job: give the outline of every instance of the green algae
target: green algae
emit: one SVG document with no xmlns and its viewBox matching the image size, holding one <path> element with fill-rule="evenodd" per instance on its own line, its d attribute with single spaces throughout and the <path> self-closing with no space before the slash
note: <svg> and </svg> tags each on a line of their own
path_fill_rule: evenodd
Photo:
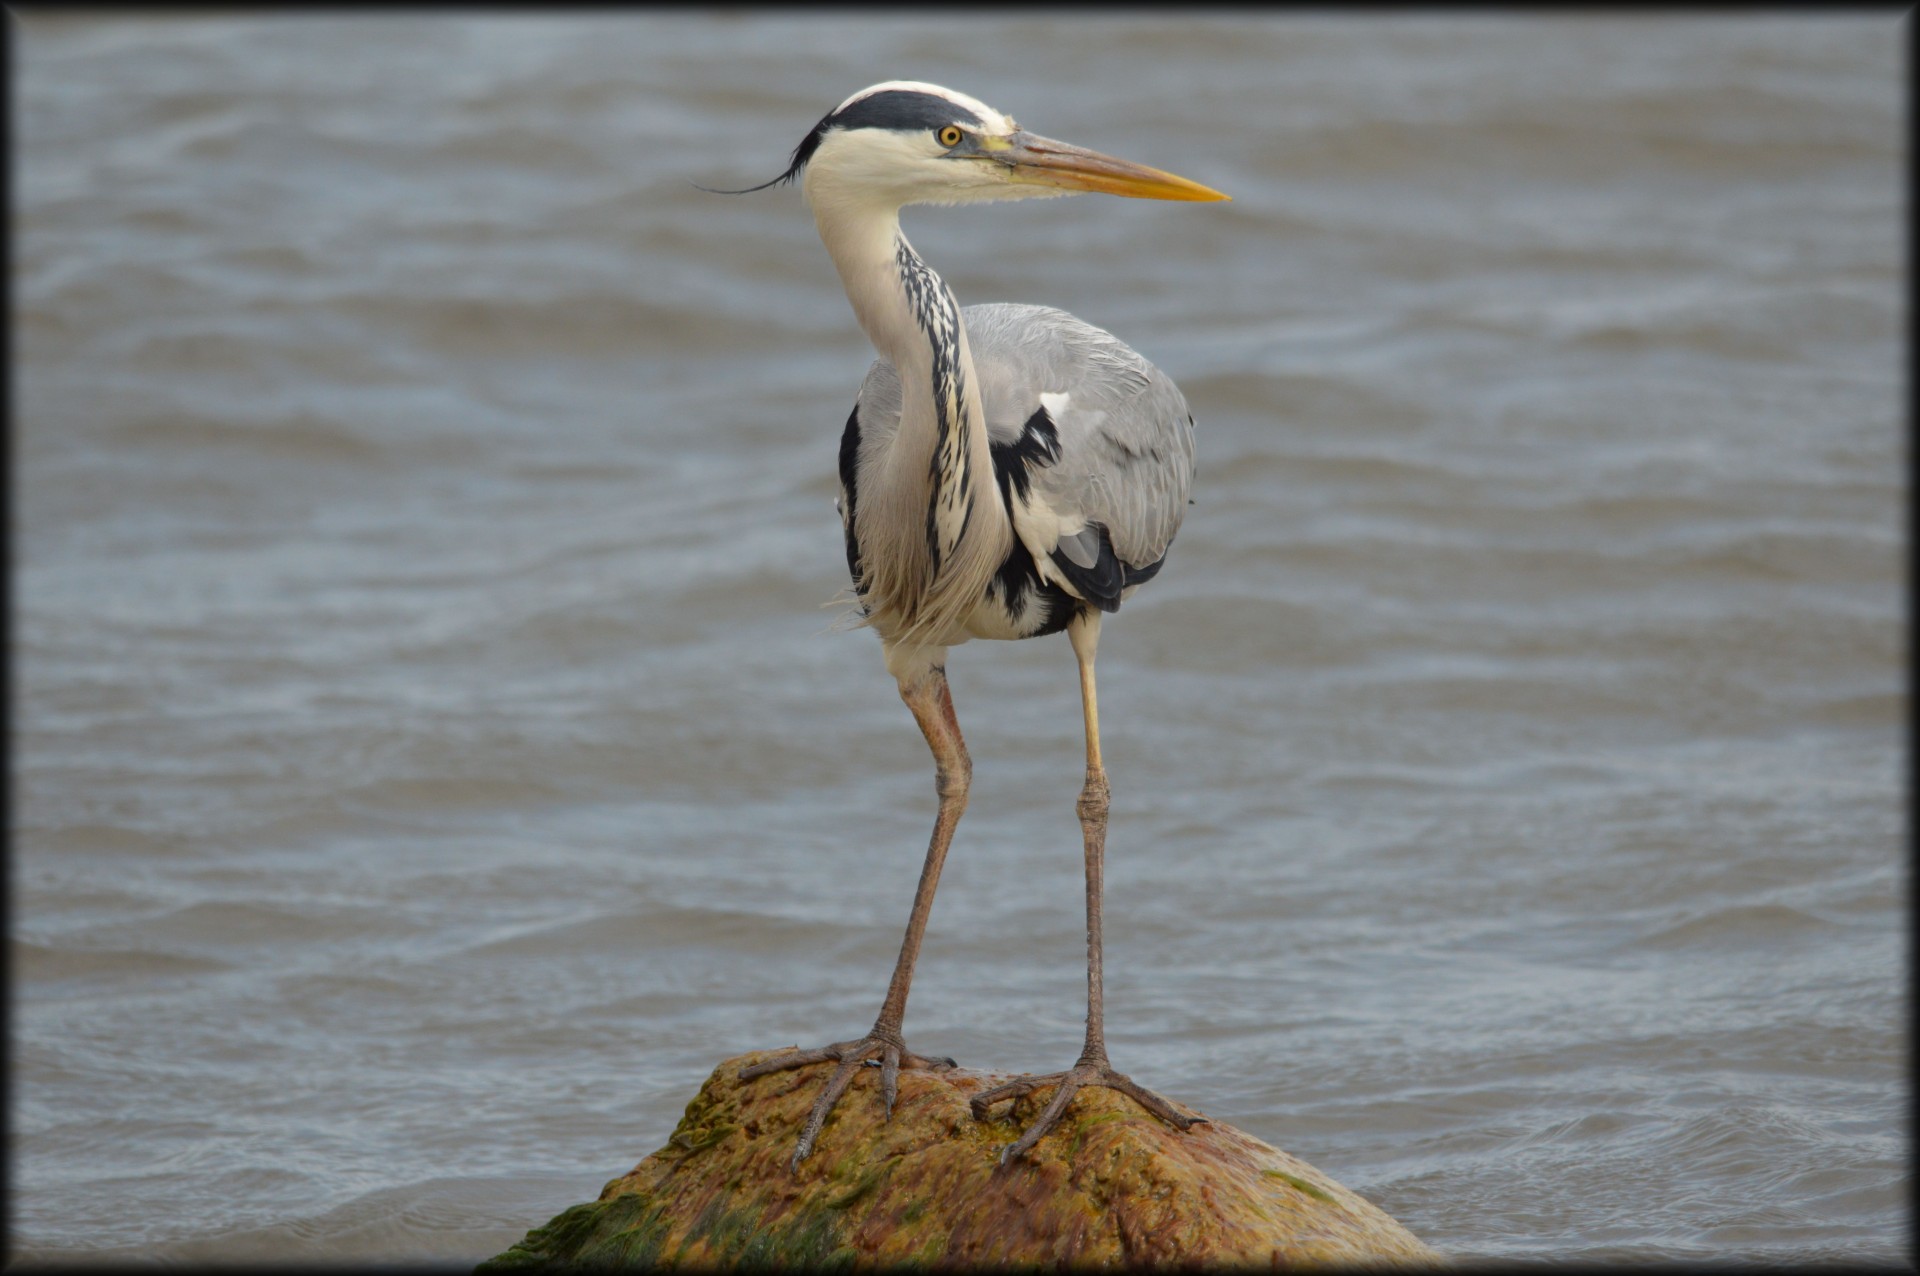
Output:
<svg viewBox="0 0 1920 1276">
<path fill-rule="evenodd" d="M 702 1265 L 720 1265 L 750 1269 L 777 1267 L 809 1271 L 834 1271 L 850 1266 L 858 1256 L 854 1250 L 842 1242 L 838 1220 L 818 1211 L 803 1211 L 772 1227 L 761 1226 L 759 1211 L 747 1208 L 723 1208 L 717 1200 L 706 1208 L 690 1229 L 685 1244 L 704 1242 L 708 1250 Z"/>
<path fill-rule="evenodd" d="M 665 1210 L 642 1197 L 630 1194 L 571 1207 L 542 1227 L 531 1230 L 523 1240 L 476 1268 L 476 1275 L 545 1270 L 556 1267 L 652 1266 L 673 1225 Z"/>
<path fill-rule="evenodd" d="M 861 1173 L 849 1188 L 835 1196 L 828 1198 L 824 1203 L 827 1209 L 843 1211 L 871 1195 L 888 1176 L 884 1171 L 874 1169 Z"/>
<path fill-rule="evenodd" d="M 475 1276 L 500 1276 L 505 1273 L 621 1267 L 638 1269 L 678 1266 L 690 1258 L 693 1266 L 828 1272 L 847 1269 L 858 1260 L 858 1252 L 844 1242 L 839 1218 L 822 1210 L 803 1210 L 772 1225 L 763 1225 L 757 1209 L 725 1207 L 718 1198 L 705 1207 L 676 1241 L 668 1211 L 639 1194 L 629 1192 L 606 1201 L 572 1207 L 500 1255 L 478 1266 Z"/>
<path fill-rule="evenodd" d="M 946 1254 L 950 1241 L 950 1234 L 944 1230 L 929 1236 L 920 1247 L 907 1261 L 913 1264 L 930 1266 L 940 1261 Z"/>
<path fill-rule="evenodd" d="M 683 1149 L 690 1154 L 704 1150 L 719 1143 L 739 1127 L 729 1124 L 720 1123 L 709 1126 L 689 1129 L 684 1128 L 677 1130 L 668 1143 Z"/>
<path fill-rule="evenodd" d="M 1330 1204 L 1337 1203 L 1334 1197 L 1309 1181 L 1295 1175 L 1276 1169 L 1266 1169 L 1261 1172 L 1266 1177 L 1278 1178 L 1311 1197 Z"/>
</svg>

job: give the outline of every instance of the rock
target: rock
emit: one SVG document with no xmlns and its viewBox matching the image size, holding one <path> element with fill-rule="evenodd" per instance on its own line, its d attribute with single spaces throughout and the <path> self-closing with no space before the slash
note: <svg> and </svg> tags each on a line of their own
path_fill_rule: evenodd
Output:
<svg viewBox="0 0 1920 1276">
<path fill-rule="evenodd" d="M 995 1120 L 975 1121 L 968 1098 L 1008 1078 L 961 1069 L 901 1072 L 894 1117 L 883 1122 L 876 1070 L 861 1073 L 829 1119 L 812 1156 L 790 1174 L 787 1164 L 801 1124 L 832 1065 L 821 1064 L 741 1082 L 737 1072 L 773 1052 L 757 1052 L 724 1061 L 704 1084 L 666 1145 L 605 1187 L 597 1201 L 570 1208 L 479 1269 L 483 1274 L 567 1266 L 792 1267 L 1160 1266 L 1423 1265 L 1445 1261 L 1378 1208 L 1298 1159 L 1223 1123 L 1176 1132 L 1112 1090 L 1081 1090 L 1061 1123 L 1023 1160 L 1000 1166 L 999 1156 L 1051 1096 L 1051 1087 L 995 1110 Z"/>
</svg>

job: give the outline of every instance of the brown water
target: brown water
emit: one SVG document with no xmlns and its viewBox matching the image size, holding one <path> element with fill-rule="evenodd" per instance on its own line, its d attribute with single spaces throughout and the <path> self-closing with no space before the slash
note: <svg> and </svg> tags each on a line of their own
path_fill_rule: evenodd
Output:
<svg viewBox="0 0 1920 1276">
<path fill-rule="evenodd" d="M 1451 1254 L 1557 1258 L 1910 1259 L 1906 1082 L 1904 21 L 1884 15 L 1752 19 L 879 17 L 703 16 L 16 18 L 12 1238 L 16 1256 L 482 1258 L 658 1147 L 714 1062 L 750 1048 L 841 1039 L 869 1024 L 891 965 L 932 813 L 931 766 L 868 635 L 829 628 L 844 565 L 832 499 L 836 435 L 870 356 L 795 191 L 722 199 L 691 187 L 763 181 L 826 108 L 878 78 L 925 77 L 974 93 L 1042 132 L 1170 168 L 1235 195 L 1212 208 L 1097 199 L 909 213 L 908 230 L 962 299 L 1046 301 L 1113 329 L 1180 381 L 1201 423 L 1198 496 L 1167 570 L 1107 627 L 1100 672 L 1114 811 L 1108 901 L 1108 1034 L 1119 1067 L 1323 1167 Z M 1056 1069 L 1077 1052 L 1082 1010 L 1078 702 L 1067 644 L 1058 639 L 957 649 L 950 670 L 978 769 L 915 985 L 908 1039 L 976 1067 Z"/>
</svg>

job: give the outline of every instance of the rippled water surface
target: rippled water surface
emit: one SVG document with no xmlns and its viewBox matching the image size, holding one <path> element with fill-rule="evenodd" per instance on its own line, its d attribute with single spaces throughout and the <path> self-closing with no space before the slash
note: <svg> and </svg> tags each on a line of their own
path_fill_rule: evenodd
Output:
<svg viewBox="0 0 1920 1276">
<path fill-rule="evenodd" d="M 1182 384 L 1200 424 L 1198 496 L 1167 569 L 1107 626 L 1099 668 L 1114 810 L 1108 873 L 1108 1027 L 1120 1068 L 1323 1167 L 1448 1253 L 1512 1258 L 1909 1258 L 1905 927 L 1904 22 L 1887 15 L 1752 18 L 882 17 L 824 19 L 658 15 L 15 19 L 11 1241 L 21 1256 L 483 1258 L 658 1147 L 713 1064 L 745 1049 L 843 1039 L 870 1023 L 895 952 L 932 815 L 931 763 L 868 634 L 833 627 L 844 564 L 832 499 L 837 434 L 870 355 L 796 191 L 703 195 L 768 178 L 824 110 L 875 79 L 925 77 L 975 93 L 1039 131 L 1169 168 L 1234 194 L 1212 207 L 1094 199 L 910 212 L 907 229 L 962 299 L 1056 303 L 1133 341 Z M 1076 1054 L 1083 1010 L 1078 704 L 1069 647 L 1056 639 L 957 648 L 949 668 L 977 773 L 913 990 L 909 1041 L 977 1067 L 1058 1069 Z"/>
</svg>

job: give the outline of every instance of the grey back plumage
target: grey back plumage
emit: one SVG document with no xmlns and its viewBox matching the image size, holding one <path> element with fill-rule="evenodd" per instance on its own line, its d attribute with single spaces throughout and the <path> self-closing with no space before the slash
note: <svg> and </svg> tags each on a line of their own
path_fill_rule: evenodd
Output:
<svg viewBox="0 0 1920 1276">
<path fill-rule="evenodd" d="M 1104 526 L 1119 561 L 1137 569 L 1163 558 L 1185 514 L 1193 476 L 1195 439 L 1188 407 L 1179 389 L 1149 361 L 1110 334 L 1060 310 L 1043 306 L 996 303 L 965 307 L 962 313 L 992 444 L 1002 448 L 1017 444 L 1034 413 L 1045 406 L 1054 429 L 1058 453 L 1049 463 L 1037 459 L 1027 467 L 1032 500 L 1071 531 L 1084 524 Z M 859 394 L 859 457 L 863 468 L 884 454 L 899 423 L 902 396 L 896 372 L 884 358 L 871 366 Z M 1012 511 L 1016 530 L 1038 557 L 1053 551 L 1055 544 L 1034 544 L 1018 503 Z"/>
</svg>

